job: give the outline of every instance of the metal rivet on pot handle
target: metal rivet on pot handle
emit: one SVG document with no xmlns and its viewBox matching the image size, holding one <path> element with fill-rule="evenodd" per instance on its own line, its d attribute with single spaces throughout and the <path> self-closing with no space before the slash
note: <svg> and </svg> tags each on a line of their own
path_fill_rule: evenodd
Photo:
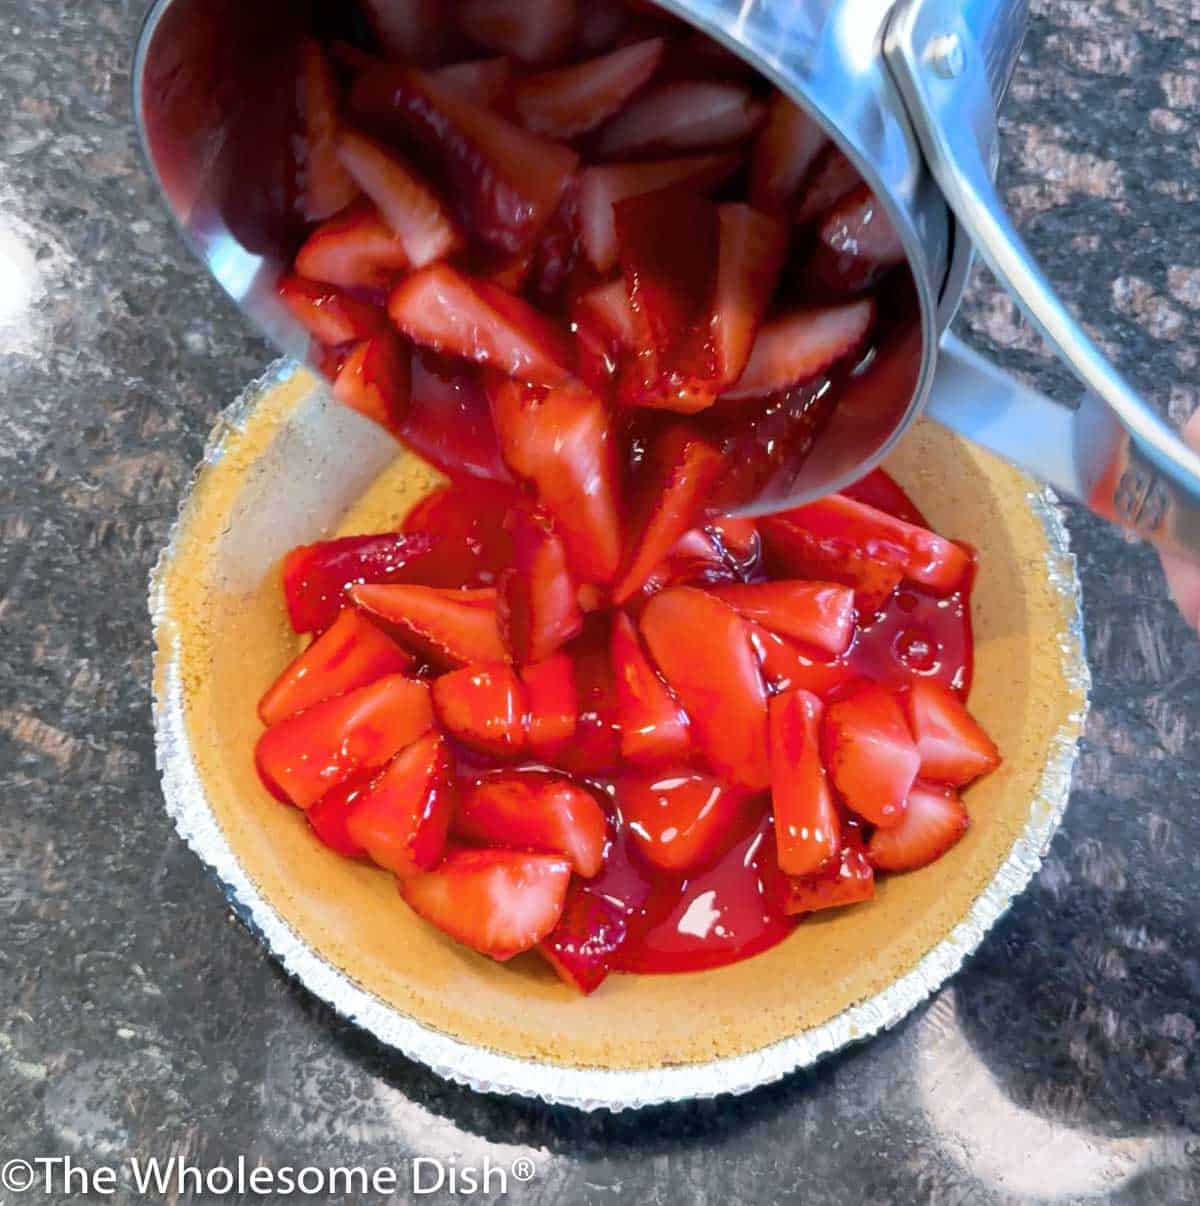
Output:
<svg viewBox="0 0 1200 1206">
<path fill-rule="evenodd" d="M 996 193 L 987 166 L 986 149 L 995 142 L 995 109 L 984 60 L 959 0 L 909 0 L 897 7 L 887 30 L 886 54 L 934 179 L 977 250 L 1052 347 L 1090 390 L 1076 411 L 1024 388 L 948 336 L 928 409 L 934 417 L 1046 479 L 1107 518 L 1133 530 L 1167 550 L 1200 560 L 1200 456 L 1186 445 L 1121 376 L 1067 310 L 1017 234 Z"/>
</svg>

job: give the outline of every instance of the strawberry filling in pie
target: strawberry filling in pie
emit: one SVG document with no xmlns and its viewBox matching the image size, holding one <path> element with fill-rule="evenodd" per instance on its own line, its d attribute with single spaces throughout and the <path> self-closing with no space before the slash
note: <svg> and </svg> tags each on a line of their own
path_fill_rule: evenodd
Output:
<svg viewBox="0 0 1200 1206">
<path fill-rule="evenodd" d="M 844 492 L 755 522 L 726 513 L 800 465 L 839 400 L 902 360 L 914 303 L 900 242 L 867 185 L 806 115 L 716 44 L 645 4 L 474 0 L 458 5 L 366 0 L 348 41 L 299 37 L 289 53 L 290 170 L 281 174 L 293 238 L 278 296 L 312 335 L 337 398 L 375 420 L 447 476 L 393 531 L 296 547 L 282 566 L 288 618 L 309 643 L 261 699 L 257 769 L 269 792 L 304 811 L 315 836 L 342 857 L 369 860 L 396 875 L 406 905 L 457 940 L 499 960 L 536 948 L 569 985 L 591 993 L 611 971 L 658 973 L 719 967 L 779 943 L 805 914 L 871 899 L 877 874 L 909 872 L 939 859 L 968 827 L 961 789 L 998 765 L 998 751 L 963 705 L 970 687 L 972 551 L 934 534 L 901 489 L 880 470 Z"/>
</svg>

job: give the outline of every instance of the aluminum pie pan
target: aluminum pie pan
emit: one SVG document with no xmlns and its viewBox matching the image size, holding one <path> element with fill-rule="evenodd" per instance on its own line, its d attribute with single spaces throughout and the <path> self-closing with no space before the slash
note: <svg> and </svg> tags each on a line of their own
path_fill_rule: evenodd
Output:
<svg viewBox="0 0 1200 1206">
<path fill-rule="evenodd" d="M 479 1091 L 525 1097 L 584 1110 L 621 1110 L 742 1093 L 771 1083 L 895 1025 L 956 972 L 1037 871 L 1066 809 L 1090 687 L 1082 624 L 1079 581 L 1062 512 L 1051 490 L 1030 486 L 1025 499 L 1046 540 L 1045 577 L 1060 603 L 1062 622 L 1054 644 L 1061 674 L 1077 704 L 1052 735 L 1024 826 L 992 877 L 955 926 L 911 967 L 878 992 L 844 1008 L 824 1022 L 744 1054 L 669 1066 L 624 1069 L 577 1066 L 510 1055 L 446 1034 L 406 1014 L 362 986 L 302 938 L 257 885 L 235 853 L 210 804 L 187 722 L 179 631 L 165 587 L 167 571 L 187 530 L 189 508 L 203 476 L 227 457 L 267 395 L 301 371 L 294 364 L 280 360 L 249 388 L 220 418 L 151 580 L 150 605 L 156 641 L 153 709 L 157 758 L 167 810 L 182 838 L 216 875 L 233 910 L 292 976 L 344 1018 L 448 1080 Z M 389 458 L 385 449 L 374 462 L 357 454 L 352 440 L 345 456 L 331 468 L 367 482 Z"/>
</svg>

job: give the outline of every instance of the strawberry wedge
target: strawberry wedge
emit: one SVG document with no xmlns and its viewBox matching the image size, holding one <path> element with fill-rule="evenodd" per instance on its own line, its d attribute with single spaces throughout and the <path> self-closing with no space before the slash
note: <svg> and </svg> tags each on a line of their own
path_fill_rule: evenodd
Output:
<svg viewBox="0 0 1200 1206">
<path fill-rule="evenodd" d="M 446 196 L 454 200 L 463 226 L 476 238 L 504 252 L 515 254 L 530 250 L 556 210 L 578 163 L 578 155 L 567 147 L 534 134 L 463 97 L 455 88 L 417 71 L 388 64 L 363 72 L 355 82 L 349 106 L 368 130 L 390 141 L 413 141 L 421 148 L 424 160 L 431 164 Z"/>
<path fill-rule="evenodd" d="M 820 730 L 825 707 L 817 697 L 802 689 L 774 696 L 769 703 L 770 754 L 772 779 L 772 800 L 779 868 L 786 874 L 800 876 L 816 873 L 836 858 L 841 848 L 841 827 L 833 797 L 821 759 Z"/>
<path fill-rule="evenodd" d="M 454 91 L 464 99 L 480 107 L 491 108 L 504 98 L 509 89 L 512 73 L 511 65 L 506 56 L 455 63 L 431 72 L 431 78 Z"/>
<path fill-rule="evenodd" d="M 357 345 L 347 356 L 335 379 L 332 393 L 338 401 L 368 418 L 397 437 L 402 433 L 404 420 L 411 402 L 411 349 L 392 332 L 385 331 Z"/>
<path fill-rule="evenodd" d="M 467 277 L 447 265 L 437 264 L 409 276 L 392 291 L 387 310 L 395 325 L 414 342 L 437 351 L 452 354 L 535 384 L 558 385 L 569 379 L 571 358 L 569 341 L 559 327 L 528 304 L 496 286 Z"/>
<path fill-rule="evenodd" d="M 581 243 L 591 263 L 599 272 L 608 273 L 618 261 L 618 246 L 613 207 L 620 201 L 677 184 L 685 184 L 696 191 L 706 193 L 717 188 L 734 173 L 743 158 L 736 152 L 718 154 L 678 158 L 659 161 L 590 166 L 579 173 L 579 230 Z"/>
<path fill-rule="evenodd" d="M 306 37 L 300 41 L 302 109 L 306 149 L 302 168 L 304 217 L 311 221 L 320 221 L 340 211 L 355 199 L 359 191 L 336 155 L 336 139 L 339 122 L 340 95 L 336 78 L 321 45 L 314 39 Z"/>
<path fill-rule="evenodd" d="M 527 740 L 527 702 L 523 683 L 506 663 L 492 662 L 470 665 L 443 675 L 435 680 L 432 688 L 434 709 L 442 728 L 466 746 L 500 757 L 515 757 L 524 752 Z"/>
<path fill-rule="evenodd" d="M 751 167 L 750 202 L 757 209 L 766 213 L 774 213 L 785 209 L 794 197 L 828 140 L 821 127 L 797 105 L 781 93 L 775 92 L 770 103 L 766 120 L 756 139 Z"/>
<path fill-rule="evenodd" d="M 661 86 L 634 101 L 603 128 L 597 140 L 596 151 L 606 157 L 628 156 L 650 152 L 666 153 L 683 152 L 732 144 L 750 136 L 763 119 L 765 110 L 749 90 L 735 83 L 720 81 L 682 81 Z"/>
<path fill-rule="evenodd" d="M 283 277 L 278 286 L 278 294 L 281 300 L 318 343 L 331 346 L 368 339 L 384 328 L 383 316 L 378 310 L 332 286 L 293 275 Z"/>
<path fill-rule="evenodd" d="M 798 203 L 793 212 L 793 221 L 798 225 L 804 225 L 821 216 L 861 183 L 861 177 L 855 167 L 837 147 L 829 146 L 821 154 L 800 194 Z"/>
<path fill-rule="evenodd" d="M 464 245 L 450 216 L 433 190 L 400 159 L 378 143 L 353 131 L 343 131 L 337 138 L 337 156 L 357 184 L 376 206 L 386 223 L 395 233 L 412 265 L 418 268 L 452 255 Z"/>
<path fill-rule="evenodd" d="M 713 593 L 731 605 L 742 615 L 781 635 L 801 641 L 833 656 L 845 653 L 853 636 L 855 616 L 853 591 L 847 587 L 828 583 L 804 581 L 776 581 L 754 584 L 734 584 L 713 587 Z"/>
<path fill-rule="evenodd" d="M 616 687 L 617 721 L 621 734 L 621 754 L 626 760 L 639 763 L 660 763 L 686 760 L 691 748 L 688 720 L 676 700 L 643 651 L 637 629 L 627 615 L 621 613 L 614 619 L 611 637 L 612 669 Z"/>
<path fill-rule="evenodd" d="M 579 879 L 571 883 L 561 918 L 553 930 L 539 946 L 539 951 L 565 983 L 585 996 L 594 992 L 610 972 L 612 958 L 624 941 L 628 932 L 628 921 L 619 907 Z"/>
<path fill-rule="evenodd" d="M 561 653 L 542 661 L 522 668 L 519 674 L 525 690 L 528 712 L 528 740 L 532 756 L 545 761 L 553 761 L 573 738 L 578 721 L 579 703 L 573 661 L 569 655 Z"/>
<path fill-rule="evenodd" d="M 868 845 L 867 856 L 876 869 L 894 872 L 916 870 L 938 859 L 964 835 L 969 823 L 967 812 L 957 794 L 949 788 L 939 788 L 916 783 L 909 794 L 904 817 L 896 827 L 875 830 Z"/>
<path fill-rule="evenodd" d="M 384 289 L 411 264 L 403 242 L 369 201 L 361 200 L 315 229 L 297 253 L 295 264 L 297 273 L 308 279 L 347 288 Z"/>
<path fill-rule="evenodd" d="M 567 67 L 525 77 L 514 90 L 514 106 L 523 125 L 529 130 L 557 138 L 572 138 L 593 129 L 618 111 L 653 75 L 660 60 L 664 43 L 662 38 L 652 38 L 619 49 L 603 56 Z"/>
<path fill-rule="evenodd" d="M 493 51 L 509 55 L 524 63 L 538 64 L 560 58 L 570 46 L 576 18 L 576 0 L 461 0 L 453 6 L 455 19 L 462 30 L 475 42 Z"/>
<path fill-rule="evenodd" d="M 867 856 L 858 823 L 851 819 L 842 824 L 842 849 L 833 861 L 814 874 L 789 879 L 783 908 L 787 914 L 799 915 L 863 902 L 874 898 L 875 886 L 874 870 Z"/>
<path fill-rule="evenodd" d="M 838 493 L 794 509 L 784 514 L 787 522 L 804 529 L 822 541 L 844 542 L 863 551 L 868 557 L 895 567 L 907 578 L 938 591 L 949 592 L 961 585 L 971 568 L 971 557 L 962 547 L 928 530 L 892 516 L 869 505 Z"/>
<path fill-rule="evenodd" d="M 788 390 L 813 378 L 861 346 L 874 322 L 875 306 L 872 300 L 867 299 L 839 306 L 796 311 L 773 320 L 760 328 L 745 369 L 735 385 L 722 393 L 724 398 L 733 401 L 772 395 Z"/>
<path fill-rule="evenodd" d="M 356 604 L 397 629 L 402 638 L 424 654 L 450 666 L 461 666 L 476 662 L 503 662 L 507 655 L 500 638 L 494 590 L 467 591 L 411 585 L 357 585 L 350 588 L 349 595 Z"/>
<path fill-rule="evenodd" d="M 402 897 L 417 914 L 458 941 L 501 962 L 537 945 L 558 924 L 571 875 L 571 864 L 563 857 L 504 850 L 455 849 L 448 853 L 436 869 L 400 880 L 399 886 Z"/>
<path fill-rule="evenodd" d="M 999 765 L 1000 757 L 995 744 L 952 691 L 933 680 L 919 680 L 914 683 L 905 700 L 905 710 L 921 759 L 919 772 L 922 778 L 954 786 L 964 786 Z"/>
<path fill-rule="evenodd" d="M 617 784 L 617 801 L 634 839 L 634 845 L 648 862 L 664 870 L 679 873 L 710 863 L 725 850 L 737 834 L 736 824 L 743 810 L 745 795 L 715 777 L 685 767 L 644 771 L 622 777 Z"/>
</svg>

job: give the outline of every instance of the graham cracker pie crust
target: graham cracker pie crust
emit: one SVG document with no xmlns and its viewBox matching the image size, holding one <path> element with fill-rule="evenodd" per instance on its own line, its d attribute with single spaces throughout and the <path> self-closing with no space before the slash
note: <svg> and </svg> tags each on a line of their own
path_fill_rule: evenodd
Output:
<svg viewBox="0 0 1200 1206">
<path fill-rule="evenodd" d="M 942 534 L 972 543 L 981 555 L 973 609 L 976 643 L 975 685 L 968 703 L 1004 754 L 1001 768 L 965 793 L 972 824 L 967 836 L 933 867 L 883 880 L 872 902 L 804 919 L 786 941 L 748 961 L 712 971 L 666 976 L 614 975 L 586 1000 L 564 985 L 535 953 L 500 965 L 458 944 L 409 912 L 387 872 L 339 857 L 315 841 L 301 813 L 272 799 L 258 782 L 251 755 L 260 731 L 256 700 L 300 647 L 286 620 L 278 573 L 279 559 L 296 542 L 389 528 L 441 479 L 427 464 L 387 443 L 351 414 L 332 420 L 340 438 L 330 442 L 328 405 L 306 371 L 279 380 L 229 427 L 198 477 L 158 576 L 159 673 L 167 641 L 179 676 L 188 741 L 212 814 L 240 865 L 296 936 L 363 989 L 430 1029 L 502 1054 L 582 1067 L 636 1069 L 698 1063 L 748 1053 L 814 1027 L 882 990 L 911 969 L 964 918 L 1031 820 L 1044 767 L 1083 706 L 1082 689 L 1066 675 L 1059 636 L 1068 626 L 1067 603 L 1052 581 L 1046 531 L 1028 503 L 1034 484 L 1017 471 L 932 424 L 918 424 L 886 466 Z M 270 465 L 288 464 L 285 490 Z"/>
</svg>

